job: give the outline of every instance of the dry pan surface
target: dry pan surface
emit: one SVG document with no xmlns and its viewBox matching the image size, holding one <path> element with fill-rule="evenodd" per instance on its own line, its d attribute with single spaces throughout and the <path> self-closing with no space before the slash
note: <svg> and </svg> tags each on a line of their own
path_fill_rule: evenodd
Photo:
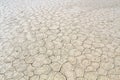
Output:
<svg viewBox="0 0 120 80">
<path fill-rule="evenodd" d="M 120 0 L 0 0 L 0 80 L 120 80 Z"/>
</svg>

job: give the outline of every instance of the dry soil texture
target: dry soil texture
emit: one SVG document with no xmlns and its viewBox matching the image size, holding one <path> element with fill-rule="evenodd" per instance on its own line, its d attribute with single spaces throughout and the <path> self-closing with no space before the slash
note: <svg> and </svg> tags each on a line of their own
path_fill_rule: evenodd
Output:
<svg viewBox="0 0 120 80">
<path fill-rule="evenodd" d="M 0 80 L 120 80 L 120 0 L 0 0 Z"/>
</svg>

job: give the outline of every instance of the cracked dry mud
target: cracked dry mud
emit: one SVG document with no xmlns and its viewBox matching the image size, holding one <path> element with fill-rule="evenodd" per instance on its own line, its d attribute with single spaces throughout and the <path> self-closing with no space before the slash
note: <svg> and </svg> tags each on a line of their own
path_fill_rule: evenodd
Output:
<svg viewBox="0 0 120 80">
<path fill-rule="evenodd" d="M 120 80 L 120 0 L 0 0 L 0 80 Z"/>
</svg>

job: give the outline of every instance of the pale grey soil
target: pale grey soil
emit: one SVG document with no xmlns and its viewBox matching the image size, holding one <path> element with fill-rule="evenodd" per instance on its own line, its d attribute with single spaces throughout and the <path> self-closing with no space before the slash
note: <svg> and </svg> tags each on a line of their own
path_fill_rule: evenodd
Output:
<svg viewBox="0 0 120 80">
<path fill-rule="evenodd" d="M 120 80 L 120 0 L 0 0 L 0 80 Z"/>
</svg>

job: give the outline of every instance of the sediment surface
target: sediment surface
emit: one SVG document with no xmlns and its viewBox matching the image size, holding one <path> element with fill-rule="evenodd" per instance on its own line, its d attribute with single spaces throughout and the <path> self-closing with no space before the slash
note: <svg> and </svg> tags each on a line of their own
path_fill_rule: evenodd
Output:
<svg viewBox="0 0 120 80">
<path fill-rule="evenodd" d="M 0 80 L 120 80 L 120 0 L 0 0 Z"/>
</svg>

